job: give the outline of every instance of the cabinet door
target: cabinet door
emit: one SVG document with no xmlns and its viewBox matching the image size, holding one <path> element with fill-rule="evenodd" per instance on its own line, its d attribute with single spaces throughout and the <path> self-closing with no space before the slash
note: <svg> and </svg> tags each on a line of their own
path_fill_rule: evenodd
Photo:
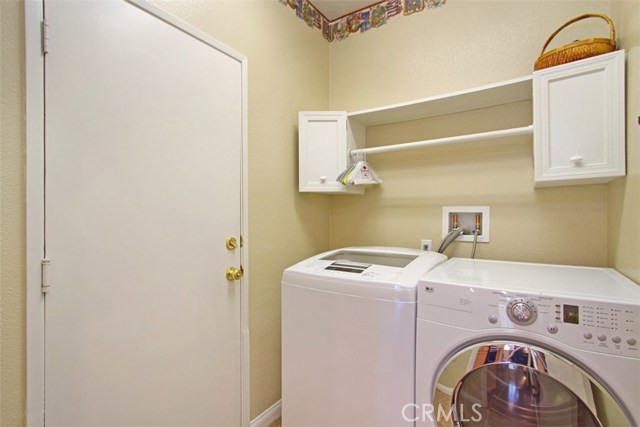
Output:
<svg viewBox="0 0 640 427">
<path fill-rule="evenodd" d="M 624 50 L 611 53 L 535 72 L 533 76 L 534 90 L 534 154 L 536 187 L 605 183 L 625 174 L 624 86 Z"/>
<path fill-rule="evenodd" d="M 337 177 L 347 166 L 349 161 L 349 148 L 347 133 L 347 117 L 346 112 L 299 112 L 299 191 L 304 192 L 351 193 L 360 193 L 364 191 L 362 187 L 345 186 L 335 181 Z"/>
</svg>

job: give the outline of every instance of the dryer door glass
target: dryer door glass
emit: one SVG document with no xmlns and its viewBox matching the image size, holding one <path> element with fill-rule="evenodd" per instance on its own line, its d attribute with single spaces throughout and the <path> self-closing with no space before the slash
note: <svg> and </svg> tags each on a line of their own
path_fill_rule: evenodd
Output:
<svg viewBox="0 0 640 427">
<path fill-rule="evenodd" d="M 622 410 L 608 391 L 592 377 L 576 365 L 548 350 L 517 342 L 494 341 L 476 344 L 452 356 L 439 375 L 434 396 L 434 410 L 438 416 L 438 427 L 457 425 L 463 427 L 595 427 L 629 424 Z"/>
<path fill-rule="evenodd" d="M 555 427 L 600 427 L 601 425 L 586 405 L 568 388 L 552 378 L 534 369 L 514 363 L 498 363 L 484 366 L 469 373 L 460 383 L 454 395 L 454 405 L 456 417 L 462 426 L 481 425 L 496 427 L 536 426 Z M 469 409 L 478 413 L 481 419 L 476 422 L 470 420 Z"/>
</svg>

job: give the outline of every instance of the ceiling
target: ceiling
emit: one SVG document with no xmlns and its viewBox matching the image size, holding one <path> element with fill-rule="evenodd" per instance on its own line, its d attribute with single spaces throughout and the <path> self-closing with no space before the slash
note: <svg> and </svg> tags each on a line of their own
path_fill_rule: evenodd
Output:
<svg viewBox="0 0 640 427">
<path fill-rule="evenodd" d="M 317 8 L 328 20 L 332 21 L 336 19 L 349 14 L 355 11 L 381 2 L 381 0 L 308 0 L 311 4 Z"/>
</svg>

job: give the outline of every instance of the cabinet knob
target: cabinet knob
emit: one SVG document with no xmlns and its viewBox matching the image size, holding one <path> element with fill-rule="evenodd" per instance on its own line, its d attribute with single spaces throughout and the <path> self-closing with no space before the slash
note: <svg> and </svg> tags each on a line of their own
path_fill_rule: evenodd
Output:
<svg viewBox="0 0 640 427">
<path fill-rule="evenodd" d="M 327 177 L 325 176 L 320 176 L 319 179 L 321 183 L 325 183 L 327 181 Z"/>
<path fill-rule="evenodd" d="M 578 166 L 581 165 L 584 159 L 583 156 L 579 155 L 577 155 L 569 158 L 569 162 L 571 162 L 574 166 Z"/>
</svg>

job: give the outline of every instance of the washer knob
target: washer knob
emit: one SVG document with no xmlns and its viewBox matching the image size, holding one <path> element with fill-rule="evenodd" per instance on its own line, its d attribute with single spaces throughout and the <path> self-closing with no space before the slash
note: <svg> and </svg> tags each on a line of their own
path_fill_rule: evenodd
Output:
<svg viewBox="0 0 640 427">
<path fill-rule="evenodd" d="M 555 325 L 549 325 L 547 328 L 548 332 L 550 332 L 552 334 L 556 334 L 558 331 L 558 327 Z"/>
<path fill-rule="evenodd" d="M 621 342 L 621 338 L 618 336 L 614 336 L 613 338 L 612 336 L 612 341 L 617 344 L 619 344 Z"/>
<path fill-rule="evenodd" d="M 585 332 L 583 335 L 584 338 L 589 340 L 593 338 L 593 336 L 591 332 Z"/>
<path fill-rule="evenodd" d="M 601 341 L 606 341 L 607 338 L 606 335 L 602 334 L 599 334 L 597 337 L 598 340 Z"/>
<path fill-rule="evenodd" d="M 493 315 L 491 315 L 488 317 L 488 321 L 492 324 L 496 324 L 498 321 L 497 317 Z"/>
<path fill-rule="evenodd" d="M 631 346 L 635 346 L 637 343 L 636 339 L 632 338 L 630 338 L 626 340 L 627 344 Z"/>
</svg>

